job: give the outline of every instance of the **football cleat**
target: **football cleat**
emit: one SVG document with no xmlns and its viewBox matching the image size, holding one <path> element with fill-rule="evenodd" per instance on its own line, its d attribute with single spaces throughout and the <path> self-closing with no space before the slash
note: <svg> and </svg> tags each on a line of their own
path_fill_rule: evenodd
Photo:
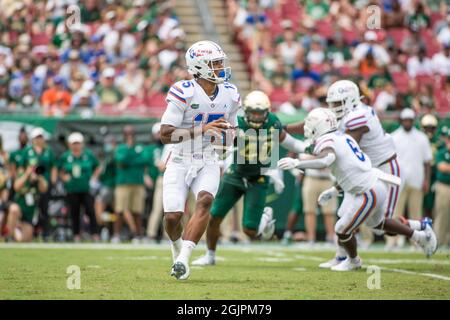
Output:
<svg viewBox="0 0 450 320">
<path fill-rule="evenodd" d="M 339 264 L 332 267 L 331 268 L 332 271 L 343 271 L 343 272 L 347 271 L 351 271 L 360 269 L 362 265 L 362 262 L 360 258 L 354 259 L 347 258 Z"/>
<path fill-rule="evenodd" d="M 424 232 L 426 236 L 419 238 L 421 239 L 417 242 L 419 245 L 424 251 L 427 258 L 429 258 L 436 252 L 437 248 L 437 241 L 436 236 L 432 228 L 428 225 L 426 225 L 425 230 L 419 232 Z"/>
<path fill-rule="evenodd" d="M 433 220 L 431 218 L 427 217 L 423 218 L 420 222 L 421 222 L 421 230 L 425 230 L 427 225 L 431 227 L 432 229 L 433 224 Z"/>
<path fill-rule="evenodd" d="M 176 261 L 172 267 L 171 272 L 171 276 L 173 276 L 178 280 L 185 280 L 189 277 L 190 273 L 189 267 L 188 264 L 186 264 L 180 261 Z"/>
<path fill-rule="evenodd" d="M 265 207 L 260 222 L 257 235 L 261 237 L 262 240 L 269 240 L 272 238 L 275 231 L 275 224 L 276 220 L 274 219 L 273 218 L 273 209 L 269 207 Z"/>
<path fill-rule="evenodd" d="M 319 264 L 319 268 L 325 269 L 329 269 L 339 264 L 345 260 L 346 260 L 347 257 L 345 256 L 337 256 L 332 259 L 323 263 Z"/>
<path fill-rule="evenodd" d="M 192 265 L 199 266 L 215 265 L 215 259 L 214 257 L 207 254 L 204 255 L 197 259 L 192 262 Z"/>
</svg>

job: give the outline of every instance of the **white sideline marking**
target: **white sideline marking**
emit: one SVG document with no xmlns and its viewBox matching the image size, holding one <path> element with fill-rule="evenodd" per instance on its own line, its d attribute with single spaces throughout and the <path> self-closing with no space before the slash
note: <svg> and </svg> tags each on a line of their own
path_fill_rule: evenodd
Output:
<svg viewBox="0 0 450 320">
<path fill-rule="evenodd" d="M 101 268 L 99 265 L 87 265 L 86 268 L 98 269 Z"/>
<path fill-rule="evenodd" d="M 417 259 L 364 259 L 365 261 L 376 264 L 376 263 L 383 264 L 429 264 L 434 265 L 432 264 L 445 265 L 450 265 L 450 261 L 431 259 L 421 259 L 423 260 Z"/>
<path fill-rule="evenodd" d="M 290 258 L 285 258 L 267 257 L 258 257 L 260 258 L 256 258 L 256 260 L 266 262 L 274 262 L 278 263 L 285 262 L 290 262 L 294 260 Z"/>
</svg>

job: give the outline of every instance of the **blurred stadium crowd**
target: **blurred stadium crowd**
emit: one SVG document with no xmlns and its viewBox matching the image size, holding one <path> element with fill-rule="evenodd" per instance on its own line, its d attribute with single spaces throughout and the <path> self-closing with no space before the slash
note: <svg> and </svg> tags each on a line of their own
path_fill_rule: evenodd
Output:
<svg viewBox="0 0 450 320">
<path fill-rule="evenodd" d="M 258 87 L 270 94 L 271 100 L 282 105 L 281 110 L 287 112 L 300 108 L 308 111 L 324 102 L 326 86 L 338 79 L 345 78 L 353 80 L 359 85 L 367 103 L 373 105 L 380 112 L 400 110 L 410 106 L 417 112 L 448 112 L 450 108 L 450 18 L 448 1 L 392 0 L 337 0 L 333 1 L 321 0 L 248 0 L 244 1 L 226 0 L 230 22 L 236 39 L 248 60 L 254 88 Z"/>
<path fill-rule="evenodd" d="M 0 111 L 19 112 L 35 112 L 47 115 L 61 116 L 71 113 L 120 113 L 126 110 L 161 108 L 164 104 L 165 93 L 173 82 L 187 77 L 187 71 L 183 68 L 185 51 L 184 34 L 173 11 L 173 1 L 154 0 L 106 1 L 89 0 L 81 1 L 60 0 L 38 1 L 0 0 Z M 78 4 L 79 12 L 69 9 L 71 4 Z M 77 23 L 76 18 L 78 12 L 82 21 Z"/>
<path fill-rule="evenodd" d="M 358 83 L 366 102 L 374 106 L 382 118 L 395 117 L 405 108 L 413 109 L 400 122 L 412 119 L 420 125 L 418 130 L 427 138 L 421 153 L 424 163 L 430 164 L 431 172 L 419 182 L 411 181 L 412 189 L 420 190 L 423 203 L 408 203 L 408 207 L 419 206 L 426 216 L 435 216 L 435 194 L 437 185 L 442 184 L 440 194 L 450 195 L 450 174 L 439 169 L 437 160 L 450 164 L 450 138 L 446 138 L 450 131 L 439 124 L 450 111 L 450 6 L 447 1 L 431 0 L 304 0 L 223 0 L 228 15 L 230 32 L 246 59 L 252 88 L 260 88 L 270 95 L 275 111 L 290 114 L 324 105 L 327 86 L 335 80 L 348 77 Z M 56 117 L 72 114 L 87 116 L 98 114 L 118 115 L 143 113 L 158 118 L 164 109 L 166 92 L 174 82 L 189 77 L 184 66 L 185 43 L 185 33 L 176 16 L 176 1 L 152 0 L 46 0 L 0 0 L 0 113 L 16 114 L 30 113 Z M 82 133 L 74 132 L 67 138 L 67 152 L 57 156 L 45 139 L 45 133 L 38 128 L 27 133 L 24 129 L 17 133 L 21 148 L 7 153 L 0 142 L 0 237 L 17 241 L 30 241 L 35 237 L 58 241 L 90 239 L 119 241 L 129 237 L 135 241 L 160 239 L 162 212 L 161 196 L 164 150 L 159 140 L 158 126 L 154 126 L 150 144 L 144 145 L 136 141 L 133 127 L 127 125 L 123 130 L 123 140 L 118 141 L 112 136 L 105 137 L 102 153 L 96 155 L 88 149 Z M 448 221 L 443 228 L 441 242 L 450 245 L 450 197 L 439 197 L 448 201 L 442 207 Z M 79 5 L 81 24 L 73 24 L 73 11 L 66 11 L 71 4 Z M 311 193 L 301 193 L 296 203 L 311 206 Z M 315 241 L 315 229 L 301 236 L 297 239 Z M 380 22 L 373 15 L 373 4 L 380 10 Z M 292 217 L 286 229 L 292 233 L 295 222 Z M 315 225 L 315 211 L 306 226 Z M 287 233 L 284 240 L 289 241 L 294 235 Z M 399 134 L 399 145 L 407 140 Z M 324 180 L 320 174 L 312 178 Z M 406 150 L 406 163 L 410 156 Z"/>
</svg>

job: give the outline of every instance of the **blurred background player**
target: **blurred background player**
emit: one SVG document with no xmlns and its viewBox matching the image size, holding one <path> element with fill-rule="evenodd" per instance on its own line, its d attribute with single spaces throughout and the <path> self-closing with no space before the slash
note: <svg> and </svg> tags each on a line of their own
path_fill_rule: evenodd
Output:
<svg viewBox="0 0 450 320">
<path fill-rule="evenodd" d="M 439 245 L 444 245 L 450 248 L 450 174 L 450 131 L 447 131 L 445 138 L 445 146 L 439 150 L 436 156 L 437 178 L 435 190 L 436 192 L 435 221 L 435 228 Z"/>
<path fill-rule="evenodd" d="M 161 139 L 164 144 L 174 144 L 167 162 L 163 183 L 163 202 L 165 217 L 165 229 L 171 241 L 171 246 L 174 263 L 171 274 L 178 279 L 187 279 L 189 275 L 189 261 L 192 251 L 204 233 L 208 224 L 210 208 L 218 189 L 220 178 L 220 168 L 212 141 L 216 139 L 222 139 L 222 135 L 225 130 L 233 128 L 237 125 L 237 113 L 241 103 L 240 96 L 236 87 L 226 81 L 230 78 L 230 68 L 226 66 L 227 56 L 220 46 L 211 41 L 201 41 L 194 44 L 187 50 L 185 58 L 189 73 L 193 76 L 193 80 L 180 81 L 171 86 L 167 96 L 167 108 L 161 120 Z M 185 209 L 185 205 L 189 190 L 192 190 L 196 198 L 195 210 L 182 235 L 181 218 Z"/>
<path fill-rule="evenodd" d="M 152 208 L 147 225 L 147 237 L 151 240 L 157 240 L 159 230 L 163 220 L 163 200 L 162 202 L 163 194 L 163 175 L 165 168 L 165 158 L 163 154 L 164 145 L 161 142 L 160 132 L 161 124 L 159 123 L 155 123 L 152 128 L 152 137 L 155 142 L 148 151 L 150 154 L 150 165 L 149 167 L 150 175 L 154 183 L 153 193 Z"/>
<path fill-rule="evenodd" d="M 344 199 L 338 211 L 339 219 L 335 226 L 335 231 L 338 237 L 339 246 L 346 252 L 347 257 L 339 263 L 329 267 L 334 271 L 349 271 L 361 268 L 362 263 L 357 253 L 357 243 L 354 234 L 357 228 L 364 222 L 371 228 L 383 230 L 392 234 L 402 234 L 415 241 L 421 246 L 428 258 L 437 250 L 436 237 L 431 227 L 427 225 L 425 230 L 421 230 L 420 221 L 415 221 L 414 228 L 395 219 L 390 218 L 385 216 L 386 201 L 388 201 L 388 189 L 387 184 L 400 184 L 400 179 L 396 176 L 382 172 L 380 169 L 372 168 L 371 160 L 365 153 L 361 151 L 358 144 L 350 135 L 340 132 L 335 114 L 328 109 L 318 108 L 310 112 L 305 121 L 305 136 L 315 146 L 313 156 L 301 155 L 299 159 L 285 158 L 279 160 L 278 166 L 284 170 L 312 168 L 317 169 L 331 167 L 332 173 L 336 178 L 337 185 L 333 188 L 333 192 L 323 192 L 318 199 L 319 203 L 324 204 L 342 190 L 344 194 Z"/>
<path fill-rule="evenodd" d="M 130 125 L 126 125 L 123 129 L 123 143 L 117 146 L 115 153 L 116 173 L 115 200 L 115 210 L 117 217 L 114 226 L 114 235 L 111 242 L 117 243 L 120 242 L 120 235 L 122 220 L 123 216 L 129 225 L 134 243 L 138 243 L 142 234 L 142 215 L 144 210 L 145 198 L 145 192 L 144 181 L 145 171 L 148 165 L 148 157 L 143 145 L 136 142 L 135 131 L 134 127 Z"/>
<path fill-rule="evenodd" d="M 82 222 L 81 207 L 83 207 L 85 213 L 89 219 L 89 231 L 90 235 L 94 241 L 100 241 L 99 232 L 95 212 L 94 203 L 94 199 L 90 192 L 90 187 L 92 183 L 97 181 L 101 171 L 98 159 L 94 156 L 93 152 L 84 146 L 84 137 L 80 132 L 75 132 L 70 134 L 67 140 L 69 149 L 62 155 L 58 161 L 58 165 L 61 179 L 64 183 L 65 189 L 67 192 L 67 203 L 69 208 L 72 221 L 73 238 L 76 243 L 81 241 Z"/>
<path fill-rule="evenodd" d="M 400 128 L 393 132 L 392 135 L 399 158 L 399 161 L 402 168 L 402 189 L 400 193 L 398 203 L 395 212 L 395 217 L 404 217 L 406 208 L 409 219 L 418 220 L 423 219 L 423 205 L 424 195 L 430 191 L 430 185 L 432 152 L 428 138 L 423 132 L 414 127 L 414 122 L 416 118 L 415 112 L 411 109 L 407 108 L 400 113 Z M 392 248 L 397 245 L 402 246 L 404 242 L 404 238 L 398 237 L 387 239 L 387 244 L 388 248 Z"/>
<path fill-rule="evenodd" d="M 47 143 L 44 136 L 44 130 L 41 128 L 34 128 L 31 132 L 30 136 L 31 140 L 31 145 L 22 150 L 20 167 L 25 171 L 26 171 L 28 167 L 38 167 L 42 168 L 43 172 L 42 174 L 46 180 L 47 184 L 46 192 L 40 195 L 38 198 L 39 217 L 37 226 L 41 228 L 42 234 L 44 241 L 48 240 L 49 234 L 49 225 L 48 206 L 50 198 L 50 189 L 57 182 L 58 173 L 56 165 L 56 161 L 53 150 Z"/>
<path fill-rule="evenodd" d="M 214 265 L 216 248 L 220 235 L 220 226 L 224 218 L 242 196 L 244 196 L 243 229 L 244 233 L 252 239 L 268 240 L 272 237 L 275 230 L 272 208 L 264 206 L 270 178 L 265 170 L 271 166 L 272 152 L 281 145 L 291 151 L 298 153 L 303 152 L 305 148 L 305 144 L 289 135 L 282 129 L 281 123 L 275 114 L 270 112 L 270 101 L 266 94 L 261 91 L 253 91 L 246 96 L 243 105 L 245 115 L 237 117 L 239 129 L 237 137 L 236 149 L 233 162 L 224 175 L 219 187 L 218 193 L 211 210 L 211 215 L 207 230 L 207 245 L 208 249 L 206 254 L 192 263 L 196 265 Z"/>
</svg>

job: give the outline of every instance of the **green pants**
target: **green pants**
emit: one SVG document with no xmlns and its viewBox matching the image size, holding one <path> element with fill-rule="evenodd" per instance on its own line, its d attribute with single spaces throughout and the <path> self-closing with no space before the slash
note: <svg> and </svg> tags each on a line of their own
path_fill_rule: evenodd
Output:
<svg viewBox="0 0 450 320">
<path fill-rule="evenodd" d="M 21 210 L 22 216 L 21 220 L 30 224 L 32 224 L 33 220 L 36 210 L 36 205 L 27 205 L 25 200 L 24 197 L 18 197 L 16 200 L 17 205 L 19 206 Z"/>
<path fill-rule="evenodd" d="M 212 217 L 217 217 L 224 218 L 232 207 L 237 203 L 240 198 L 244 195 L 243 227 L 252 230 L 257 230 L 262 216 L 265 205 L 265 201 L 268 190 L 269 182 L 268 184 L 269 178 L 264 176 L 245 178 L 232 172 L 225 174 L 220 184 L 218 192 L 212 206 L 211 213 Z"/>
</svg>

